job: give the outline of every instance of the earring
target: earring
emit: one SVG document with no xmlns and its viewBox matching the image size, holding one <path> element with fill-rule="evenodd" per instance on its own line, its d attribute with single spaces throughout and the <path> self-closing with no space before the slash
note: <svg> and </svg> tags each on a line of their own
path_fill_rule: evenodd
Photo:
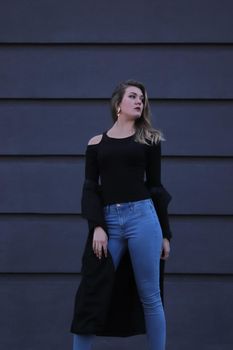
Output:
<svg viewBox="0 0 233 350">
<path fill-rule="evenodd" d="M 117 116 L 119 117 L 121 111 L 120 106 L 117 110 Z"/>
</svg>

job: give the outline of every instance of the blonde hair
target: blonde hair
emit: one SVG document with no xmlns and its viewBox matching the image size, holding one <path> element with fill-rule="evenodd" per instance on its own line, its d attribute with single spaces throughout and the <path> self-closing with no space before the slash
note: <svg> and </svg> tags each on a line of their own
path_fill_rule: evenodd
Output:
<svg viewBox="0 0 233 350">
<path fill-rule="evenodd" d="M 150 140 L 152 144 L 161 141 L 165 141 L 163 133 L 160 129 L 156 129 L 152 127 L 151 120 L 151 113 L 147 93 L 145 88 L 142 83 L 131 79 L 120 83 L 115 89 L 111 97 L 111 110 L 113 121 L 116 122 L 118 118 L 117 114 L 117 110 L 124 96 L 127 87 L 133 86 L 137 87 L 142 91 L 144 99 L 143 104 L 143 110 L 140 118 L 135 121 L 135 127 L 136 131 L 135 136 L 135 141 L 140 142 L 138 143 L 148 144 L 146 138 Z"/>
</svg>

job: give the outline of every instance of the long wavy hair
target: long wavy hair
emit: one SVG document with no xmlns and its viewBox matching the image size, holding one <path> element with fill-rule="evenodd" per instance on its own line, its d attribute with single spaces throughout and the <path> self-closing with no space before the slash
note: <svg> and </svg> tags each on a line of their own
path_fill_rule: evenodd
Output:
<svg viewBox="0 0 233 350">
<path fill-rule="evenodd" d="M 142 83 L 135 80 L 130 79 L 120 83 L 115 89 L 112 94 L 111 99 L 111 110 L 112 116 L 114 123 L 118 120 L 117 111 L 122 100 L 124 96 L 126 89 L 131 86 L 135 86 L 141 90 L 144 98 L 143 105 L 143 110 L 141 116 L 135 122 L 135 129 L 136 131 L 134 139 L 137 142 L 149 145 L 154 143 L 158 143 L 160 141 L 165 141 L 163 133 L 160 129 L 156 129 L 152 127 L 151 120 L 151 113 L 147 93 L 145 88 Z M 146 142 L 148 138 L 151 143 Z"/>
</svg>

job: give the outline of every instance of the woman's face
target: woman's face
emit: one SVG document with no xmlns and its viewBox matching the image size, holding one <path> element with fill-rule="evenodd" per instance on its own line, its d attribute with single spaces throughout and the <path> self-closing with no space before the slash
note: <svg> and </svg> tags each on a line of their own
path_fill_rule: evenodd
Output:
<svg viewBox="0 0 233 350">
<path fill-rule="evenodd" d="M 119 106 L 121 110 L 120 115 L 128 116 L 131 117 L 140 118 L 141 115 L 143 110 L 144 102 L 144 97 L 142 91 L 138 87 L 132 86 L 130 86 L 126 88 L 124 95 L 121 102 Z"/>
</svg>

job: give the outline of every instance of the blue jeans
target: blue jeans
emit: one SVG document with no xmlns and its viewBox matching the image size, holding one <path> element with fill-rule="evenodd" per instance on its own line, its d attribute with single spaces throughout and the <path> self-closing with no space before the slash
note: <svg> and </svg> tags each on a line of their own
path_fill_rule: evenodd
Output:
<svg viewBox="0 0 233 350">
<path fill-rule="evenodd" d="M 108 244 L 108 249 L 112 256 L 115 268 L 116 269 L 124 252 L 128 246 L 136 283 L 140 299 L 143 305 L 149 350 L 165 350 L 166 326 L 165 316 L 160 294 L 159 276 L 160 270 L 160 258 L 162 250 L 162 245 L 163 237 L 159 221 L 151 198 L 138 201 L 108 205 L 104 207 L 104 213 L 109 235 Z M 95 335 L 80 335 L 74 334 L 73 350 L 90 350 Z"/>
</svg>

